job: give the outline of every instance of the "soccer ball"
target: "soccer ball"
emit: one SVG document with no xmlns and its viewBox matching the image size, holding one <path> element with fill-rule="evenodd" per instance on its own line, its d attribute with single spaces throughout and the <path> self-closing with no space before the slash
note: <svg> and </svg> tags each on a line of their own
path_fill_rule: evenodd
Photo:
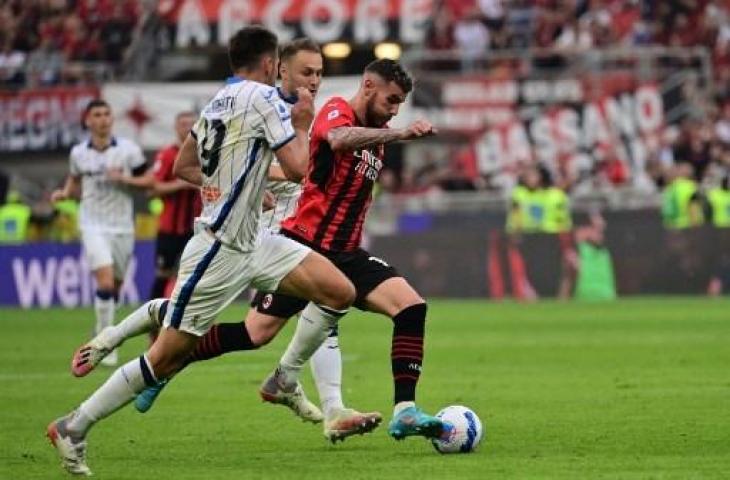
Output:
<svg viewBox="0 0 730 480">
<path fill-rule="evenodd" d="M 432 443 L 436 450 L 441 453 L 468 453 L 474 451 L 480 442 L 483 436 L 483 430 L 481 421 L 473 411 L 463 406 L 454 405 L 446 407 L 436 414 L 436 417 L 453 426 L 441 436 L 443 437 L 432 439 Z"/>
</svg>

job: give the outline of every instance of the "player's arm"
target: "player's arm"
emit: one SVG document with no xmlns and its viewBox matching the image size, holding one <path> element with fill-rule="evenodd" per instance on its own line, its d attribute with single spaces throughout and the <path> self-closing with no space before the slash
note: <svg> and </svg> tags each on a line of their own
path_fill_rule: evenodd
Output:
<svg viewBox="0 0 730 480">
<path fill-rule="evenodd" d="M 289 178 L 285 174 L 283 170 L 280 166 L 272 164 L 269 168 L 268 175 L 268 180 L 273 181 L 289 181 Z"/>
<path fill-rule="evenodd" d="M 198 187 L 184 180 L 180 179 L 174 179 L 170 181 L 155 181 L 151 190 L 151 193 L 156 196 L 162 196 L 172 194 L 182 190 L 189 189 L 194 189 Z"/>
<path fill-rule="evenodd" d="M 126 175 L 121 170 L 115 169 L 107 171 L 107 176 L 110 180 L 130 187 L 144 189 L 149 189 L 153 187 L 154 183 L 154 177 L 147 171 L 149 170 L 146 164 L 133 168 L 130 175 Z"/>
<path fill-rule="evenodd" d="M 143 189 L 150 189 L 155 181 L 149 171 L 149 167 L 145 157 L 140 147 L 136 145 L 131 145 L 129 153 L 127 157 L 127 165 L 132 174 L 126 174 L 124 170 L 120 168 L 106 170 L 107 178 L 112 181 L 128 187 Z"/>
<path fill-rule="evenodd" d="M 275 154 L 280 165 L 283 173 L 287 180 L 298 183 L 306 174 L 309 161 L 309 141 L 308 134 L 314 115 L 314 109 L 313 98 L 307 89 L 297 88 L 298 100 L 291 110 L 291 125 L 294 131 L 289 137 L 284 144 L 275 149 Z"/>
<path fill-rule="evenodd" d="M 202 186 L 203 178 L 199 161 L 197 149 L 197 140 L 189 133 L 179 151 L 173 166 L 173 173 L 176 177 L 196 186 Z"/>
<path fill-rule="evenodd" d="M 54 190 L 51 195 L 51 202 L 56 202 L 72 198 L 77 199 L 80 197 L 81 187 L 81 176 L 72 174 L 66 178 L 63 188 Z"/>
<path fill-rule="evenodd" d="M 81 185 L 82 171 L 79 166 L 77 161 L 76 154 L 77 149 L 75 148 L 71 150 L 69 158 L 69 175 L 67 176 L 63 187 L 52 192 L 50 201 L 55 202 L 73 198 L 78 199 L 80 198 L 81 190 Z"/>
<path fill-rule="evenodd" d="M 326 138 L 333 151 L 348 151 L 357 150 L 369 146 L 386 144 L 398 141 L 411 140 L 435 134 L 436 130 L 430 122 L 422 120 L 418 120 L 407 127 L 401 129 L 379 128 L 372 128 L 348 126 L 338 127 L 328 131 Z"/>
</svg>

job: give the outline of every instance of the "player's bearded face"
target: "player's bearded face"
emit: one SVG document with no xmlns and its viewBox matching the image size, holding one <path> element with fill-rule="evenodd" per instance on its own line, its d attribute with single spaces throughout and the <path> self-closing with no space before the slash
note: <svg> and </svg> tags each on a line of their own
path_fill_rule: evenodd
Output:
<svg viewBox="0 0 730 480">
<path fill-rule="evenodd" d="M 405 101 L 406 95 L 400 87 L 393 82 L 389 82 L 379 81 L 372 90 L 367 102 L 366 119 L 368 126 L 377 127 L 381 127 L 391 120 L 398 112 L 401 104 Z"/>
</svg>

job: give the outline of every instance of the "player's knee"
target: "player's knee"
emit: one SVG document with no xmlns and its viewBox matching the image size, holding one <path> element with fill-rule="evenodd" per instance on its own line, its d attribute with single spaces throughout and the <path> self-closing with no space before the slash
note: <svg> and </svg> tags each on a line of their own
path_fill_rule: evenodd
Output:
<svg viewBox="0 0 730 480">
<path fill-rule="evenodd" d="M 248 328 L 248 334 L 254 349 L 257 349 L 271 342 L 275 335 L 275 331 L 265 329 L 261 329 L 257 328 L 252 329 Z"/>
<path fill-rule="evenodd" d="M 97 287 L 97 291 L 103 292 L 107 292 L 111 295 L 115 294 L 116 289 L 113 279 L 103 279 L 96 282 Z"/>
<path fill-rule="evenodd" d="M 148 355 L 152 370 L 154 375 L 157 380 L 161 380 L 169 378 L 183 367 L 184 357 L 180 357 L 173 355 L 153 355 L 151 351 Z"/>
<path fill-rule="evenodd" d="M 350 281 L 344 281 L 342 282 L 338 282 L 337 286 L 327 291 L 325 296 L 319 304 L 338 310 L 345 310 L 351 306 L 354 302 L 356 297 L 356 289 Z"/>
</svg>

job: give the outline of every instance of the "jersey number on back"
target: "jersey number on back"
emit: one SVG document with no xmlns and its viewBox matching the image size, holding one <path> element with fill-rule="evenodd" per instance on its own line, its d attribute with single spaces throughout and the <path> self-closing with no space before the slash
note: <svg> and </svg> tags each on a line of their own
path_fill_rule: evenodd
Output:
<svg viewBox="0 0 730 480">
<path fill-rule="evenodd" d="M 226 126 L 220 119 L 213 119 L 209 125 L 207 120 L 205 120 L 205 127 L 206 135 L 202 143 L 203 146 L 201 154 L 202 160 L 202 170 L 203 174 L 209 177 L 213 175 L 219 164 L 221 149 L 226 133 Z M 207 147 L 212 140 L 210 148 Z"/>
</svg>

